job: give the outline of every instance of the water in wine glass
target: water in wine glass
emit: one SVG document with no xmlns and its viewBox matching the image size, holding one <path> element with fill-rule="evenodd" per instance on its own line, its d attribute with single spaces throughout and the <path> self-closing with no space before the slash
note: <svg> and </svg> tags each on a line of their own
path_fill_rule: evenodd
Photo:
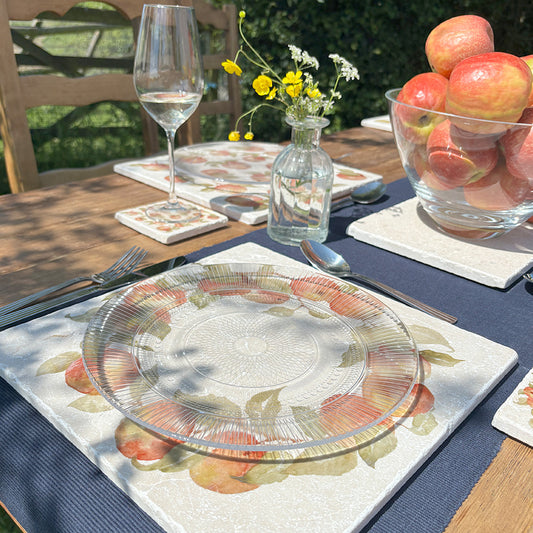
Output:
<svg viewBox="0 0 533 533">
<path fill-rule="evenodd" d="M 177 128 L 189 118 L 195 110 L 201 99 L 201 95 L 184 91 L 178 92 L 150 92 L 140 95 L 139 99 L 145 109 L 155 121 L 165 129 L 172 128 Z"/>
<path fill-rule="evenodd" d="M 203 93 L 204 81 L 203 63 L 200 51 L 198 28 L 194 10 L 190 7 L 157 5 L 144 5 L 134 64 L 133 74 L 135 88 L 141 104 L 148 113 L 165 131 L 167 139 L 169 162 L 169 194 L 167 202 L 162 205 L 150 206 L 145 213 L 153 220 L 170 223 L 183 221 L 186 217 L 187 208 L 181 206 L 175 191 L 174 140 L 176 131 L 193 113 L 199 104 Z"/>
</svg>

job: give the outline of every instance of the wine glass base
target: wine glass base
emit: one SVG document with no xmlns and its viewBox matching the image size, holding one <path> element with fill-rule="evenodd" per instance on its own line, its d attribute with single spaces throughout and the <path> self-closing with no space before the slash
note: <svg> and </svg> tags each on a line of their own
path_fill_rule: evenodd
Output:
<svg viewBox="0 0 533 533">
<path fill-rule="evenodd" d="M 167 202 L 149 206 L 145 211 L 146 216 L 155 222 L 172 223 L 182 223 L 190 218 L 190 210 L 178 202 L 174 203 Z"/>
</svg>

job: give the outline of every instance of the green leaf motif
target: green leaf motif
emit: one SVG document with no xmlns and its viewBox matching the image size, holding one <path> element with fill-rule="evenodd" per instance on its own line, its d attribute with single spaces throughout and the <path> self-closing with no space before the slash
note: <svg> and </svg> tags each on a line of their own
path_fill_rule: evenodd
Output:
<svg viewBox="0 0 533 533">
<path fill-rule="evenodd" d="M 383 436 L 363 447 L 359 451 L 359 455 L 368 466 L 374 468 L 377 461 L 392 452 L 397 447 L 397 435 L 392 431 L 388 431 Z"/>
<path fill-rule="evenodd" d="M 280 306 L 274 306 L 276 307 L 272 307 L 264 312 L 271 315 L 281 317 L 289 317 L 293 315 L 296 309 L 292 309 Z"/>
<path fill-rule="evenodd" d="M 421 350 L 419 355 L 432 364 L 443 366 L 452 367 L 464 360 L 457 359 L 448 354 L 442 352 L 438 352 L 431 350 Z"/>
<path fill-rule="evenodd" d="M 84 412 L 93 413 L 108 411 L 114 408 L 100 395 L 88 395 L 86 394 L 70 403 L 68 406 Z"/>
<path fill-rule="evenodd" d="M 258 393 L 250 398 L 245 405 L 245 412 L 252 418 L 272 418 L 277 416 L 281 410 L 281 403 L 278 398 L 281 388 L 268 391 L 265 391 Z"/>
<path fill-rule="evenodd" d="M 310 315 L 315 318 L 322 319 L 329 319 L 333 316 L 329 313 L 319 311 L 315 309 L 307 308 L 309 315 Z"/>
<path fill-rule="evenodd" d="M 408 429 L 414 434 L 423 436 L 428 435 L 438 426 L 438 422 L 432 412 L 428 412 L 415 415 L 412 422 L 412 427 Z"/>
<path fill-rule="evenodd" d="M 210 304 L 220 298 L 214 295 L 209 294 L 201 290 L 195 290 L 192 294 L 188 296 L 188 300 L 193 304 L 199 309 L 202 309 L 206 307 Z"/>
<path fill-rule="evenodd" d="M 241 408 L 236 404 L 230 400 L 224 397 L 211 394 L 201 396 L 190 394 L 186 394 L 182 392 L 178 392 L 174 396 L 177 401 L 196 408 L 204 413 L 217 414 L 230 417 L 240 417 L 242 414 Z"/>
<path fill-rule="evenodd" d="M 71 363 L 81 357 L 81 353 L 74 351 L 67 351 L 56 356 L 42 363 L 39 367 L 36 373 L 36 376 L 47 374 L 57 373 L 65 371 Z"/>
<path fill-rule="evenodd" d="M 162 321 L 158 321 L 157 326 L 150 331 L 151 334 L 162 340 L 170 333 L 171 329 L 172 329 L 170 325 Z"/>
<path fill-rule="evenodd" d="M 326 432 L 320 423 L 320 415 L 315 411 L 310 411 L 308 407 L 298 406 L 291 406 L 295 421 L 304 434 L 313 439 L 319 439 L 326 436 Z"/>
<path fill-rule="evenodd" d="M 418 325 L 409 325 L 408 328 L 415 340 L 417 344 L 438 344 L 446 346 L 452 350 L 452 347 L 446 338 L 439 332 L 427 327 Z"/>
<path fill-rule="evenodd" d="M 89 322 L 98 311 L 101 307 L 95 307 L 90 309 L 86 312 L 82 314 L 78 315 L 66 314 L 65 317 L 73 321 L 78 322 Z"/>
<path fill-rule="evenodd" d="M 296 461 L 287 467 L 286 472 L 291 475 L 311 475 L 340 476 L 356 468 L 357 464 L 357 451 L 352 451 L 346 453 L 323 459 L 300 461 Z"/>
<path fill-rule="evenodd" d="M 347 351 L 342 354 L 342 361 L 339 365 L 339 368 L 345 368 L 353 366 L 358 363 L 362 361 L 364 357 L 362 353 L 358 350 L 356 344 L 351 344 Z"/>
<path fill-rule="evenodd" d="M 241 480 L 246 483 L 261 485 L 269 484 L 284 481 L 289 475 L 287 472 L 287 463 L 276 461 L 279 455 L 275 452 L 266 452 L 262 459 L 264 461 L 252 467 L 249 471 L 245 473 Z"/>
<path fill-rule="evenodd" d="M 197 463 L 201 462 L 204 458 L 204 456 L 196 453 L 178 444 L 174 447 L 160 459 L 149 464 L 141 462 L 133 457 L 131 461 L 133 466 L 139 470 L 144 471 L 153 471 L 158 470 L 165 473 L 178 472 L 190 469 Z"/>
</svg>

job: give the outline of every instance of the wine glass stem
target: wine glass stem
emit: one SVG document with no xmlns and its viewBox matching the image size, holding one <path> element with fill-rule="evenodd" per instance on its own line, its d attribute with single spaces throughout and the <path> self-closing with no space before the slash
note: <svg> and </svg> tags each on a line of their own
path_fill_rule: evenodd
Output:
<svg viewBox="0 0 533 533">
<path fill-rule="evenodd" d="M 175 174 L 174 155 L 175 139 L 176 129 L 165 130 L 167 140 L 169 156 L 169 177 L 170 183 L 168 203 L 171 204 L 175 204 L 179 201 L 175 193 Z"/>
</svg>

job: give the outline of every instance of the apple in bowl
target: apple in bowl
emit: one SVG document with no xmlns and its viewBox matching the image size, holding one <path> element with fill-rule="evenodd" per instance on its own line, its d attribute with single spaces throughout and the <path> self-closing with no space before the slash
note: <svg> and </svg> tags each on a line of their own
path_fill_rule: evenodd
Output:
<svg viewBox="0 0 533 533">
<path fill-rule="evenodd" d="M 528 103 L 530 94 L 532 89 L 533 77 L 531 70 L 525 61 L 518 57 L 511 54 L 499 52 L 481 54 L 464 59 L 456 65 L 451 74 L 448 82 L 445 109 L 447 113 L 481 120 L 475 122 L 461 121 L 460 127 L 468 131 L 487 134 L 502 132 L 510 128 L 512 124 L 518 122 Z"/>
<path fill-rule="evenodd" d="M 418 144 L 425 144 L 432 130 L 443 118 L 439 115 L 431 113 L 431 111 L 441 112 L 445 110 L 446 92 L 448 81 L 445 77 L 439 74 L 430 72 L 417 75 L 410 79 L 402 88 L 397 97 L 398 102 L 406 105 L 396 107 L 399 120 L 398 125 L 402 130 L 404 136 L 411 142 Z"/>
<path fill-rule="evenodd" d="M 494 51 L 494 35 L 490 23 L 482 17 L 474 15 L 462 15 L 445 20 L 431 31 L 426 40 L 425 47 L 426 56 L 432 70 L 448 78 L 456 65 L 462 60 L 475 55 Z"/>
</svg>

